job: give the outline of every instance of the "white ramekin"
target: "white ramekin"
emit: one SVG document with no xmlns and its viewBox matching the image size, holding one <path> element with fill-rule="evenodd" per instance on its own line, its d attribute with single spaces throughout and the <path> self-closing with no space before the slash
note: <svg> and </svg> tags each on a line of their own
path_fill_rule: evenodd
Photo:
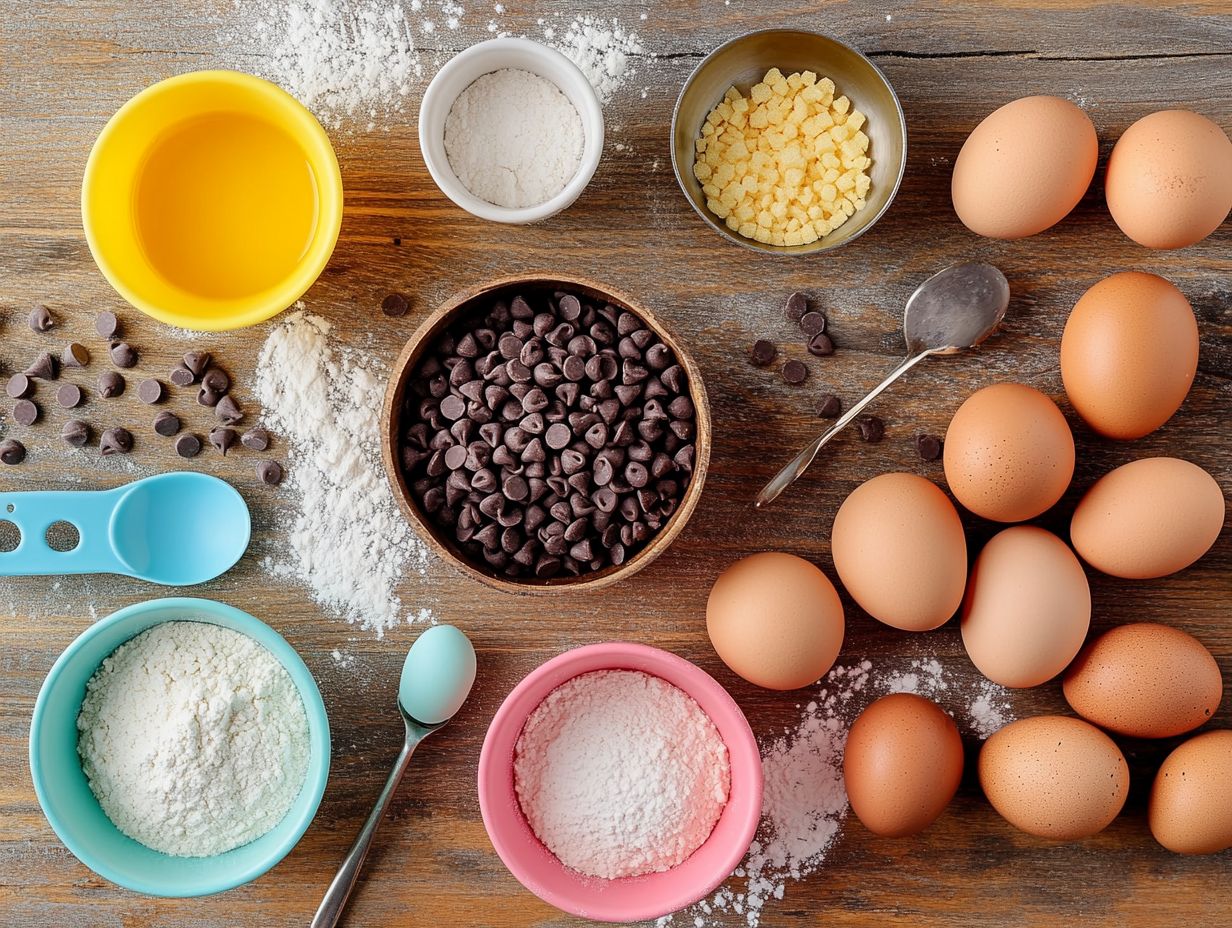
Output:
<svg viewBox="0 0 1232 928">
<path fill-rule="evenodd" d="M 600 161 L 604 139 L 604 124 L 601 104 L 593 88 L 581 70 L 563 54 L 549 47 L 522 38 L 498 38 L 479 43 L 456 55 L 439 70 L 425 91 L 419 113 L 419 139 L 422 155 L 430 174 L 443 193 L 458 206 L 480 218 L 503 223 L 524 224 L 543 220 L 565 209 L 575 201 L 590 181 Z M 473 195 L 458 178 L 449 163 L 444 146 L 444 130 L 446 119 L 457 97 L 480 76 L 506 68 L 516 68 L 532 72 L 552 82 L 570 99 L 581 119 L 585 136 L 582 157 L 576 174 L 558 194 L 547 201 L 532 207 L 510 208 L 495 205 Z"/>
</svg>

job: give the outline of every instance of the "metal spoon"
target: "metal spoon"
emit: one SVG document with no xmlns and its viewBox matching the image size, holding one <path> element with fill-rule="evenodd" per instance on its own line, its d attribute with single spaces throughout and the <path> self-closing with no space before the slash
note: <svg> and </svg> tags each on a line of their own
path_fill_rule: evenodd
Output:
<svg viewBox="0 0 1232 928">
<path fill-rule="evenodd" d="M 469 694 L 475 678 L 476 662 L 474 649 L 464 634 L 453 626 L 442 625 L 429 628 L 413 644 L 404 663 L 399 688 L 398 707 L 405 726 L 405 740 L 393 769 L 372 810 L 325 895 L 309 928 L 334 928 L 340 919 L 378 827 L 419 743 L 426 737 L 446 724 L 461 707 Z"/>
<path fill-rule="evenodd" d="M 879 384 L 838 419 L 831 428 L 808 445 L 767 483 L 755 499 L 755 506 L 760 508 L 772 502 L 807 470 L 823 446 L 849 424 L 868 405 L 901 376 L 925 358 L 935 355 L 953 354 L 978 345 L 995 332 L 1004 318 L 1010 296 L 1008 282 L 1000 270 L 986 263 L 967 263 L 951 266 L 935 274 L 918 287 L 906 303 L 903 326 L 908 356 Z"/>
</svg>

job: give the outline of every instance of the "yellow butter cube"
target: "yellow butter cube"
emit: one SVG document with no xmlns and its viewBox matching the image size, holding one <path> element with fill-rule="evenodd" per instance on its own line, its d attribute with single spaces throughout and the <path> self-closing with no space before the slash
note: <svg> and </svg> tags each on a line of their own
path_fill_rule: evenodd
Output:
<svg viewBox="0 0 1232 928">
<path fill-rule="evenodd" d="M 835 111 L 841 114 L 846 114 L 850 107 L 850 101 L 845 95 L 837 97 L 833 100 L 832 107 Z"/>
<path fill-rule="evenodd" d="M 733 216 L 730 215 L 724 218 L 725 223 L 728 228 L 733 231 L 738 231 L 740 224 L 738 220 Z"/>
<path fill-rule="evenodd" d="M 812 222 L 801 227 L 800 233 L 802 244 L 810 244 L 815 241 L 817 241 L 819 237 Z"/>
<path fill-rule="evenodd" d="M 866 121 L 865 115 L 857 109 L 853 109 L 847 117 L 845 124 L 854 132 L 862 128 Z"/>
<path fill-rule="evenodd" d="M 836 187 L 832 184 L 825 184 L 820 192 L 821 199 L 827 203 L 832 202 L 836 199 L 837 195 Z"/>
<path fill-rule="evenodd" d="M 764 209 L 758 213 L 757 220 L 757 224 L 762 227 L 768 229 L 772 226 L 774 217 L 772 215 L 769 211 Z"/>
<path fill-rule="evenodd" d="M 704 182 L 712 175 L 712 167 L 703 161 L 699 161 L 694 168 L 695 177 L 700 181 Z"/>
<path fill-rule="evenodd" d="M 754 103 L 763 104 L 770 100 L 772 92 L 769 86 L 765 83 L 758 83 L 753 86 L 750 91 L 750 97 Z"/>
<path fill-rule="evenodd" d="M 790 246 L 803 244 L 803 237 L 799 229 L 787 231 L 784 236 L 784 245 Z"/>
<path fill-rule="evenodd" d="M 753 237 L 758 242 L 766 244 L 771 244 L 771 236 L 768 228 L 764 228 L 759 226 L 756 230 Z"/>
</svg>

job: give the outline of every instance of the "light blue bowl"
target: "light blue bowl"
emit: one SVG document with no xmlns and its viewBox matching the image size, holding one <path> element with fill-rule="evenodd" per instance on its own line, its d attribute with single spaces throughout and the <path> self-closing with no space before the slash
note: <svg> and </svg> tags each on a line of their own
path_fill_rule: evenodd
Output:
<svg viewBox="0 0 1232 928">
<path fill-rule="evenodd" d="M 166 897 L 202 896 L 234 888 L 261 876 L 287 855 L 307 829 L 323 796 L 330 766 L 330 736 L 327 716 L 317 685 L 301 658 L 282 636 L 260 620 L 229 605 L 198 598 L 162 598 L 130 606 L 101 619 L 80 635 L 57 659 L 40 690 L 31 722 L 30 759 L 33 782 L 42 810 L 61 841 L 85 866 L 116 884 L 141 893 Z M 78 733 L 76 725 L 87 682 L 102 661 L 120 645 L 150 627 L 173 619 L 213 623 L 248 635 L 269 650 L 285 668 L 301 694 L 309 726 L 310 757 L 304 786 L 283 820 L 268 833 L 246 845 L 210 858 L 173 857 L 150 849 L 121 833 L 105 815 L 90 789 L 77 753 Z"/>
</svg>

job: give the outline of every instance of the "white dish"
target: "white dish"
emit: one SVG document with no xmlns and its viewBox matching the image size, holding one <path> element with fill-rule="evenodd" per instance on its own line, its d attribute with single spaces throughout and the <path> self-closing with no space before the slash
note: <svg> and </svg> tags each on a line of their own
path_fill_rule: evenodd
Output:
<svg viewBox="0 0 1232 928">
<path fill-rule="evenodd" d="M 581 70 L 562 53 L 529 40 L 517 38 L 499 38 L 478 43 L 455 56 L 440 69 L 427 88 L 420 107 L 419 140 L 422 154 L 430 174 L 443 193 L 458 206 L 480 218 L 502 223 L 525 224 L 543 220 L 567 208 L 578 198 L 593 176 L 601 158 L 605 135 L 602 108 L 593 88 Z M 569 99 L 581 118 L 584 135 L 583 152 L 577 172 L 560 192 L 548 200 L 533 207 L 511 208 L 495 205 L 472 194 L 458 178 L 450 165 L 444 146 L 444 126 L 449 113 L 457 97 L 480 76 L 506 68 L 517 68 L 536 74 L 555 84 Z"/>
</svg>

